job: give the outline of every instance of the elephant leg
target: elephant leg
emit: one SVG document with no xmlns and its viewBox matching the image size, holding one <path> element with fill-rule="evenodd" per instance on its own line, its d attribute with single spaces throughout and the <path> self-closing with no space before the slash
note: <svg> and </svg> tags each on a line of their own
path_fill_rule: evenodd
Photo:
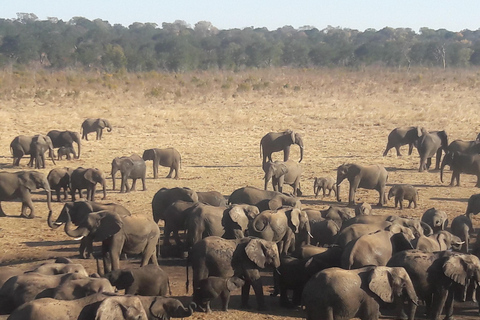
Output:
<svg viewBox="0 0 480 320">
<path fill-rule="evenodd" d="M 360 182 L 360 178 L 356 178 L 350 182 L 349 195 L 349 197 L 348 206 L 352 206 L 355 205 L 355 194 L 357 189 Z"/>
<path fill-rule="evenodd" d="M 60 196 L 61 190 L 60 191 L 61 187 L 56 187 L 55 190 L 57 197 L 57 202 L 61 202 L 61 194 Z"/>
<path fill-rule="evenodd" d="M 399 199 L 399 204 L 400 210 L 403 210 L 403 204 L 404 198 L 402 195 Z"/>
<path fill-rule="evenodd" d="M 228 311 L 228 307 L 230 298 L 230 292 L 228 290 L 224 290 L 220 295 L 222 302 L 222 307 L 223 311 Z"/>
<path fill-rule="evenodd" d="M 170 167 L 170 170 L 167 176 L 165 177 L 168 178 L 172 178 L 173 170 L 174 172 L 174 167 L 172 167 L 174 166 Z"/>
<path fill-rule="evenodd" d="M 146 184 L 145 175 L 141 178 L 142 182 L 143 191 L 146 191 L 147 189 Z"/>
<path fill-rule="evenodd" d="M 413 143 L 411 143 L 410 142 L 409 147 L 408 155 L 411 155 L 413 151 L 413 147 L 414 147 Z"/>
<path fill-rule="evenodd" d="M 434 293 L 433 295 L 432 304 L 430 312 L 431 312 L 430 317 L 433 319 L 439 319 L 446 302 L 448 295 L 448 290 L 444 288 L 438 288 Z"/>
<path fill-rule="evenodd" d="M 286 162 L 289 158 L 290 151 L 290 147 L 289 145 L 285 147 L 284 150 L 284 162 Z"/>
<path fill-rule="evenodd" d="M 383 154 L 384 158 L 388 153 L 388 152 L 392 147 L 388 142 L 387 145 Z"/>
<path fill-rule="evenodd" d="M 250 309 L 250 307 L 248 303 L 249 297 L 250 285 L 251 287 L 250 281 L 249 283 L 248 279 L 242 287 L 241 292 L 241 308 L 244 309 Z M 195 284 L 194 285 L 195 287 Z"/>
<path fill-rule="evenodd" d="M 398 157 L 402 156 L 401 152 L 400 151 L 400 146 L 395 146 L 396 152 Z"/>
<path fill-rule="evenodd" d="M 477 182 L 475 186 L 476 187 L 480 187 L 480 174 L 478 175 L 477 176 Z"/>
<path fill-rule="evenodd" d="M 426 163 L 426 169 L 429 170 L 431 165 L 432 160 L 431 157 L 429 158 L 427 158 Z"/>
<path fill-rule="evenodd" d="M 132 185 L 130 189 L 128 190 L 131 191 L 136 191 L 136 183 L 137 179 L 135 178 L 133 178 L 132 181 Z M 128 187 L 128 179 L 126 183 L 127 185 Z"/>
<path fill-rule="evenodd" d="M 454 296 L 453 291 L 449 291 L 447 297 L 445 304 L 445 318 L 443 318 L 447 320 L 450 319 L 454 319 L 453 316 L 453 312 Z"/>
<path fill-rule="evenodd" d="M 109 248 L 108 241 L 103 241 L 102 244 L 102 252 L 104 268 L 104 272 L 105 274 L 111 272 L 112 270 L 112 261 L 111 254 L 109 250 Z"/>
<path fill-rule="evenodd" d="M 438 170 L 440 169 L 440 165 L 442 154 L 442 150 L 443 149 L 439 148 L 436 153 L 436 164 L 435 169 Z"/>
<path fill-rule="evenodd" d="M 32 203 L 30 192 L 27 190 L 22 190 L 21 195 L 22 200 L 22 204 L 21 215 L 30 219 L 34 218 L 35 217 L 34 210 L 33 201 Z M 27 208 L 31 209 L 30 210 L 30 213 L 27 217 Z"/>
<path fill-rule="evenodd" d="M 154 179 L 157 179 L 158 177 L 158 172 L 159 160 L 154 157 L 153 162 L 153 169 Z"/>
<path fill-rule="evenodd" d="M 261 278 L 257 278 L 259 279 L 254 280 L 251 285 L 252 285 L 256 298 L 257 302 L 257 306 L 258 310 L 264 310 L 266 309 L 264 296 L 263 291 L 263 287 L 262 283 Z"/>
<path fill-rule="evenodd" d="M 6 214 L 5 214 L 1 205 L 1 200 L 0 203 L 0 217 L 6 217 Z"/>
<path fill-rule="evenodd" d="M 157 245 L 154 241 L 150 240 L 147 244 L 147 245 L 142 255 L 141 266 L 143 266 L 147 265 L 150 260 L 151 260 L 154 265 L 158 265 L 158 262 L 156 258 L 156 245 Z"/>
</svg>

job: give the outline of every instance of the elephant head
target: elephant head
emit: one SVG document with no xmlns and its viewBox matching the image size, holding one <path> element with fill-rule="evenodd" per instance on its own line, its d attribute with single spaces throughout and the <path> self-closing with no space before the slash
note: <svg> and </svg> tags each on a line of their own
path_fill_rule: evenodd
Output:
<svg viewBox="0 0 480 320">
<path fill-rule="evenodd" d="M 448 226 L 449 221 L 448 218 L 447 214 L 443 211 L 438 210 L 434 208 L 429 208 L 422 216 L 421 221 L 425 223 L 431 227 L 434 232 L 440 231 L 441 230 L 445 230 Z"/>
<path fill-rule="evenodd" d="M 328 209 L 320 211 L 321 213 L 322 218 L 334 221 L 341 229 L 343 222 L 352 218 L 354 217 L 352 215 L 349 208 L 343 208 L 332 206 L 331 205 Z"/>
<path fill-rule="evenodd" d="M 105 275 L 105 276 L 111 284 L 117 288 L 117 289 L 122 290 L 130 287 L 134 281 L 135 280 L 133 274 L 130 270 L 126 270 L 118 269 L 119 270 L 114 270 L 106 274 Z"/>
<path fill-rule="evenodd" d="M 87 218 L 82 221 L 76 229 L 71 230 L 71 219 L 69 214 L 67 214 L 67 222 L 65 225 L 65 232 L 68 236 L 79 239 L 91 235 L 93 236 L 93 241 L 103 241 L 120 231 L 124 224 L 118 214 L 107 211 L 99 211 L 89 214 Z"/>
<path fill-rule="evenodd" d="M 277 245 L 273 242 L 257 238 L 251 238 L 248 243 L 245 247 L 245 252 L 248 258 L 253 262 L 260 268 L 265 268 L 265 266 L 270 265 L 277 269 L 280 265 L 280 259 Z"/>
<path fill-rule="evenodd" d="M 373 268 L 372 268 L 369 279 L 368 288 L 383 301 L 387 303 L 392 303 L 395 297 L 407 296 L 409 300 L 415 304 L 417 304 L 418 298 L 415 292 L 413 285 L 409 276 L 403 267 L 390 267 L 378 266 Z"/>
<path fill-rule="evenodd" d="M 447 152 L 444 157 L 441 163 L 440 175 L 440 179 L 443 184 L 443 176 L 444 168 L 447 164 L 448 165 L 451 167 L 454 162 L 458 158 L 459 154 L 458 150 L 453 152 Z"/>
<path fill-rule="evenodd" d="M 457 284 L 464 286 L 468 285 L 473 280 L 478 286 L 480 283 L 480 262 L 479 258 L 474 255 L 470 254 L 453 253 L 445 262 L 443 266 L 443 270 L 444 274 Z"/>
<path fill-rule="evenodd" d="M 157 297 L 153 297 L 153 301 L 150 305 L 148 309 L 150 314 L 156 319 L 184 318 L 191 316 L 193 314 L 193 310 L 197 307 L 195 303 L 192 302 L 188 307 L 184 307 L 184 306 L 180 300 L 172 298 Z"/>
<path fill-rule="evenodd" d="M 355 216 L 366 215 L 371 215 L 372 213 L 372 208 L 370 204 L 365 202 L 358 204 L 355 208 Z"/>
<path fill-rule="evenodd" d="M 49 212 L 52 212 L 51 205 L 51 191 L 50 186 L 47 179 L 43 173 L 35 171 L 22 171 L 17 173 L 20 185 L 31 191 L 35 190 L 39 188 L 43 188 L 47 193 L 47 204 Z"/>
<path fill-rule="evenodd" d="M 270 210 L 277 210 L 283 206 L 288 206 L 297 208 L 301 208 L 301 202 L 297 198 L 292 196 L 288 196 L 284 194 L 279 194 L 274 197 L 268 202 L 268 206 Z"/>
<path fill-rule="evenodd" d="M 112 131 L 112 128 L 108 120 L 104 119 L 99 119 L 97 120 L 98 126 L 102 129 L 107 128 L 107 131 L 110 132 Z"/>
<path fill-rule="evenodd" d="M 460 250 L 465 241 L 463 241 L 457 236 L 456 236 L 449 232 L 444 230 L 438 232 L 434 235 L 436 239 L 440 246 L 440 250 L 448 250 L 451 248 L 455 250 Z"/>
<path fill-rule="evenodd" d="M 89 201 L 82 200 L 78 200 L 74 202 L 66 202 L 63 207 L 61 212 L 57 219 L 53 222 L 53 217 L 51 213 L 48 214 L 47 222 L 50 228 L 55 229 L 59 227 L 68 221 L 68 217 L 69 215 L 71 220 L 74 225 L 78 226 L 80 222 L 84 220 L 90 213 L 94 211 L 93 207 Z"/>
<path fill-rule="evenodd" d="M 288 172 L 288 169 L 284 162 L 272 162 L 270 161 L 266 163 L 265 164 L 263 169 L 265 173 L 264 179 L 265 181 L 265 188 L 263 189 L 267 190 L 267 186 L 270 179 L 274 179 L 272 180 L 274 190 L 279 191 L 275 189 L 277 188 L 276 182 L 283 176 Z"/>
<path fill-rule="evenodd" d="M 100 183 L 102 185 L 103 193 L 104 194 L 103 199 L 107 198 L 106 197 L 106 181 L 105 174 L 100 170 L 96 168 L 89 168 L 85 170 L 84 174 L 84 178 L 91 183 L 95 185 L 96 183 Z"/>
<path fill-rule="evenodd" d="M 147 320 L 148 318 L 146 314 L 140 299 L 134 296 L 112 296 L 108 297 L 100 303 L 96 312 L 95 320 L 112 320 L 116 319 L 137 320 Z"/>
<path fill-rule="evenodd" d="M 350 164 L 341 164 L 337 169 L 337 191 L 336 193 L 338 202 L 341 202 L 340 195 L 340 185 L 343 181 L 345 179 L 349 180 L 359 174 L 360 174 L 360 168 L 357 166 Z"/>
<path fill-rule="evenodd" d="M 142 156 L 143 160 L 147 161 L 152 160 L 156 159 L 155 158 L 155 153 L 154 149 L 149 149 L 145 150 Z"/>
<path fill-rule="evenodd" d="M 242 239 L 245 235 L 244 233 L 248 228 L 249 221 L 253 221 L 260 213 L 258 207 L 250 205 L 244 204 L 236 204 L 225 210 L 224 215 L 222 218 L 222 224 L 225 230 L 224 238 L 229 239 L 235 238 L 236 239 Z"/>
</svg>

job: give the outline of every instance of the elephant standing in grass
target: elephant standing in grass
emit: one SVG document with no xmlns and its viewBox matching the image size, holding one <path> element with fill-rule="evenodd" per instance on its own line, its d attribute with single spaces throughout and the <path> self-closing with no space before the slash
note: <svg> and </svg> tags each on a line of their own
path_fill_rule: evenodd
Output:
<svg viewBox="0 0 480 320">
<path fill-rule="evenodd" d="M 283 162 L 284 161 L 266 162 L 263 168 L 265 174 L 264 178 L 265 182 L 265 190 L 267 190 L 268 181 L 272 180 L 273 191 L 283 192 L 283 184 L 287 184 L 293 187 L 293 196 L 301 196 L 302 194 L 300 187 L 300 181 L 302 170 L 299 164 L 291 160 Z"/>
<path fill-rule="evenodd" d="M 317 176 L 314 180 L 313 190 L 314 189 L 315 198 L 317 198 L 318 194 L 322 189 L 323 193 L 323 197 L 325 197 L 326 193 L 327 189 L 328 191 L 328 195 L 329 197 L 332 191 L 336 194 L 336 183 L 334 179 L 330 177 L 321 177 L 317 178 Z"/>
<path fill-rule="evenodd" d="M 47 134 L 50 138 L 53 144 L 53 148 L 59 148 L 64 147 L 71 148 L 74 158 L 79 159 L 81 151 L 81 137 L 78 132 L 70 131 L 51 130 Z M 73 142 L 77 143 L 78 151 L 77 155 L 73 147 Z"/>
<path fill-rule="evenodd" d="M 431 164 L 431 158 L 436 154 L 436 164 L 435 168 L 437 171 L 440 167 L 441 158 L 443 149 L 447 153 L 448 143 L 448 137 L 446 131 L 433 131 L 431 132 L 424 132 L 422 136 L 416 141 L 416 145 L 420 158 L 419 173 L 429 169 Z"/>
<path fill-rule="evenodd" d="M 477 180 L 476 187 L 480 187 L 480 154 L 467 154 L 458 152 L 449 152 L 445 155 L 443 160 L 441 164 L 440 179 L 443 184 L 443 173 L 445 165 L 449 165 L 452 171 L 452 175 L 450 185 L 451 187 L 455 185 L 454 183 L 456 179 L 456 186 L 460 186 L 460 174 L 462 173 L 469 174 L 477 176 Z"/>
<path fill-rule="evenodd" d="M 290 147 L 293 143 L 299 145 L 300 149 L 300 158 L 299 162 L 301 162 L 303 158 L 303 153 L 304 147 L 303 140 L 301 135 L 291 130 L 287 130 L 283 132 L 270 132 L 263 136 L 260 142 L 260 151 L 261 155 L 263 154 L 262 168 L 263 168 L 268 159 L 269 161 L 273 161 L 271 156 L 273 152 L 284 151 L 284 161 L 288 161 L 290 152 Z"/>
<path fill-rule="evenodd" d="M 9 201 L 17 199 L 21 199 L 22 203 L 21 214 L 22 217 L 34 218 L 35 216 L 33 202 L 31 198 L 31 191 L 42 187 L 47 193 L 47 204 L 49 212 L 51 212 L 51 190 L 47 179 L 43 173 L 35 171 L 21 171 L 16 173 L 4 172 L 0 172 L 0 217 L 5 217 L 6 215 L 1 206 L 1 201 Z M 30 214 L 27 216 L 27 208 L 30 208 Z"/>
<path fill-rule="evenodd" d="M 175 171 L 175 179 L 179 179 L 179 170 L 181 166 L 181 155 L 176 149 L 172 148 L 168 148 L 162 149 L 154 148 L 145 150 L 143 154 L 143 160 L 147 161 L 149 160 L 153 160 L 153 167 L 154 179 L 158 179 L 158 165 L 171 168 L 166 178 L 172 178 L 173 171 Z"/>
<path fill-rule="evenodd" d="M 86 200 L 94 201 L 95 194 L 96 188 L 96 184 L 99 183 L 102 185 L 103 192 L 103 196 L 102 200 L 106 199 L 106 181 L 105 174 L 100 170 L 96 168 L 85 168 L 79 167 L 71 172 L 70 179 L 70 185 L 71 191 L 72 201 L 75 201 L 75 194 L 78 189 L 80 199 L 82 196 L 82 188 L 87 190 Z"/>
<path fill-rule="evenodd" d="M 108 120 L 99 118 L 95 119 L 93 118 L 89 118 L 85 120 L 84 121 L 81 126 L 82 130 L 82 138 L 88 141 L 88 133 L 95 132 L 96 132 L 96 140 L 101 140 L 104 128 L 107 128 L 107 131 L 110 132 L 112 131 L 112 127 L 109 122 Z"/>
<path fill-rule="evenodd" d="M 69 168 L 54 168 L 48 173 L 47 177 L 51 190 L 55 190 L 57 197 L 57 201 L 61 203 L 61 199 L 60 194 L 62 188 L 63 190 L 64 200 L 68 199 L 67 198 L 67 193 L 70 188 L 70 175 L 73 170 Z"/>
<path fill-rule="evenodd" d="M 379 191 L 379 199 L 378 206 L 382 206 L 386 203 L 385 194 L 385 189 L 388 173 L 384 167 L 379 165 L 365 166 L 354 164 L 343 164 L 337 168 L 337 193 L 336 193 L 338 202 L 341 202 L 340 195 L 340 185 L 344 179 L 348 180 L 350 184 L 348 205 L 351 206 L 355 205 L 355 194 L 358 188 L 373 189 Z"/>
<path fill-rule="evenodd" d="M 408 144 L 409 148 L 408 155 L 412 154 L 414 143 L 418 138 L 422 136 L 422 133 L 426 130 L 422 127 L 416 127 L 412 126 L 410 127 L 399 127 L 392 130 L 389 135 L 387 145 L 385 150 L 383 154 L 384 158 L 387 155 L 389 150 L 394 147 L 397 153 L 397 156 L 402 156 L 400 152 L 400 147 Z"/>
<path fill-rule="evenodd" d="M 135 191 L 136 187 L 136 180 L 141 179 L 143 187 L 143 191 L 146 191 L 146 185 L 145 181 L 146 175 L 146 165 L 144 160 L 137 154 L 132 154 L 131 156 L 117 157 L 113 159 L 111 166 L 112 167 L 111 172 L 113 186 L 113 190 L 115 190 L 115 176 L 117 171 L 120 171 L 121 175 L 121 184 L 120 193 L 126 192 Z M 128 185 L 128 179 L 130 178 L 133 180 L 131 189 Z"/>
</svg>

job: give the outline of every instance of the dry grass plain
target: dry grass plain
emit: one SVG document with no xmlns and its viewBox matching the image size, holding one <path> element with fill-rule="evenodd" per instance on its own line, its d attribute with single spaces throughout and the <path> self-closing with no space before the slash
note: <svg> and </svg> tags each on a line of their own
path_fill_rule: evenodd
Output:
<svg viewBox="0 0 480 320">
<path fill-rule="evenodd" d="M 88 117 L 108 118 L 113 126 L 113 132 L 104 132 L 103 139 L 96 142 L 92 133 L 89 141 L 83 141 L 81 159 L 57 161 L 57 166 L 101 168 L 108 176 L 113 157 L 143 152 L 147 148 L 175 147 L 182 155 L 181 180 L 153 179 L 151 162 L 147 163 L 147 190 L 123 194 L 111 190 L 111 178 L 108 182 L 108 201 L 120 203 L 135 213 L 151 213 L 150 203 L 155 192 L 162 187 L 186 186 L 200 191 L 216 190 L 227 196 L 236 189 L 248 185 L 263 187 L 259 141 L 265 133 L 290 128 L 303 134 L 305 145 L 302 185 L 304 206 L 321 209 L 336 203 L 333 195 L 322 200 L 313 196 L 313 178 L 317 176 L 336 176 L 335 170 L 341 163 L 382 164 L 389 172 L 388 184 L 409 183 L 418 187 L 420 198 L 418 208 L 397 211 L 391 202 L 382 209 L 375 208 L 375 214 L 399 214 L 418 218 L 428 208 L 435 207 L 446 211 L 451 218 L 465 212 L 467 198 L 480 191 L 475 187 L 476 177 L 462 175 L 463 187 L 448 187 L 450 172 L 446 172 L 446 181 L 441 184 L 438 171 L 418 172 L 418 153 L 407 156 L 407 146 L 403 147 L 404 157 L 397 157 L 392 149 L 387 157 L 382 157 L 389 132 L 395 127 L 420 124 L 430 130 L 445 129 L 451 142 L 456 139 L 473 140 L 480 131 L 480 70 L 447 70 L 415 69 L 408 71 L 371 68 L 363 70 L 322 69 L 312 70 L 274 69 L 233 72 L 201 72 L 181 74 L 109 74 L 68 72 L 47 73 L 42 71 L 0 72 L 0 115 L 2 125 L 0 139 L 0 169 L 8 171 L 27 170 L 27 159 L 22 160 L 20 168 L 13 168 L 9 145 L 15 135 L 45 133 L 52 129 L 80 131 L 81 122 Z M 14 265 L 26 269 L 42 260 L 58 256 L 77 257 L 78 245 L 60 230 L 50 230 L 46 224 L 47 212 L 44 191 L 34 195 L 37 218 L 32 220 L 19 218 L 20 202 L 2 202 L 3 209 L 9 216 L 0 220 L 0 265 Z M 271 310 L 258 315 L 237 309 L 238 299 L 233 299 L 230 313 L 215 312 L 211 315 L 196 313 L 194 319 L 250 318 L 255 319 L 302 318 L 303 312 L 278 309 L 275 298 L 267 297 Z M 186 297 L 184 287 L 185 275 L 182 261 L 160 261 L 171 275 L 173 295 Z M 355 200 L 378 203 L 378 192 L 361 190 Z M 473 308 L 463 309 L 461 318 L 466 319 L 476 314 Z M 348 181 L 342 183 L 342 200 L 348 200 Z M 91 272 L 95 271 L 94 260 L 82 261 Z M 298 146 L 292 146 L 292 159 L 299 159 Z M 54 215 L 60 212 L 62 203 L 53 204 Z M 47 168 L 42 170 L 46 175 L 54 165 L 47 160 Z M 160 167 L 160 175 L 165 176 L 169 169 Z M 480 224 L 479 215 L 473 222 L 477 228 Z M 281 159 L 282 154 L 274 154 L 274 158 Z"/>
</svg>

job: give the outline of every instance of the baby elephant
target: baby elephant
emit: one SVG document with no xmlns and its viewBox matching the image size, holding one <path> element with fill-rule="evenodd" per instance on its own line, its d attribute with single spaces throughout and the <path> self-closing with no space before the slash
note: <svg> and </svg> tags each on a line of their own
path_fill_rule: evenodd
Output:
<svg viewBox="0 0 480 320">
<path fill-rule="evenodd" d="M 245 285 L 243 280 L 235 276 L 228 278 L 224 278 L 211 276 L 201 280 L 198 286 L 194 288 L 193 298 L 193 302 L 195 302 L 202 311 L 210 313 L 211 311 L 210 306 L 210 302 L 219 296 L 221 297 L 222 303 L 223 311 L 228 311 L 228 305 L 230 297 L 230 292 Z"/>
<path fill-rule="evenodd" d="M 403 184 L 399 185 L 394 185 L 390 190 L 388 194 L 388 200 L 390 200 L 394 195 L 395 199 L 395 209 L 399 203 L 400 210 L 401 209 L 403 209 L 403 200 L 408 200 L 409 202 L 408 208 L 410 208 L 413 201 L 414 207 L 415 209 L 417 206 L 418 192 L 416 188 L 411 185 L 407 184 Z"/>
<path fill-rule="evenodd" d="M 75 158 L 76 156 L 75 152 L 72 146 L 63 146 L 59 148 L 57 153 L 58 157 L 58 160 L 62 160 L 63 156 L 66 156 L 67 161 L 72 159 L 70 155 L 71 154 L 73 154 Z"/>
<path fill-rule="evenodd" d="M 316 198 L 321 188 L 323 191 L 323 197 L 325 197 L 327 189 L 328 191 L 328 196 L 330 196 L 332 189 L 334 192 L 336 196 L 336 183 L 334 179 L 330 177 L 318 177 L 320 178 L 315 178 L 314 183 L 314 187 L 313 187 L 315 195 Z"/>
<path fill-rule="evenodd" d="M 105 275 L 112 285 L 120 290 L 125 289 L 125 294 L 148 296 L 165 296 L 168 292 L 171 296 L 168 274 L 158 266 L 150 264 L 142 267 L 125 269 L 117 269 Z"/>
</svg>

